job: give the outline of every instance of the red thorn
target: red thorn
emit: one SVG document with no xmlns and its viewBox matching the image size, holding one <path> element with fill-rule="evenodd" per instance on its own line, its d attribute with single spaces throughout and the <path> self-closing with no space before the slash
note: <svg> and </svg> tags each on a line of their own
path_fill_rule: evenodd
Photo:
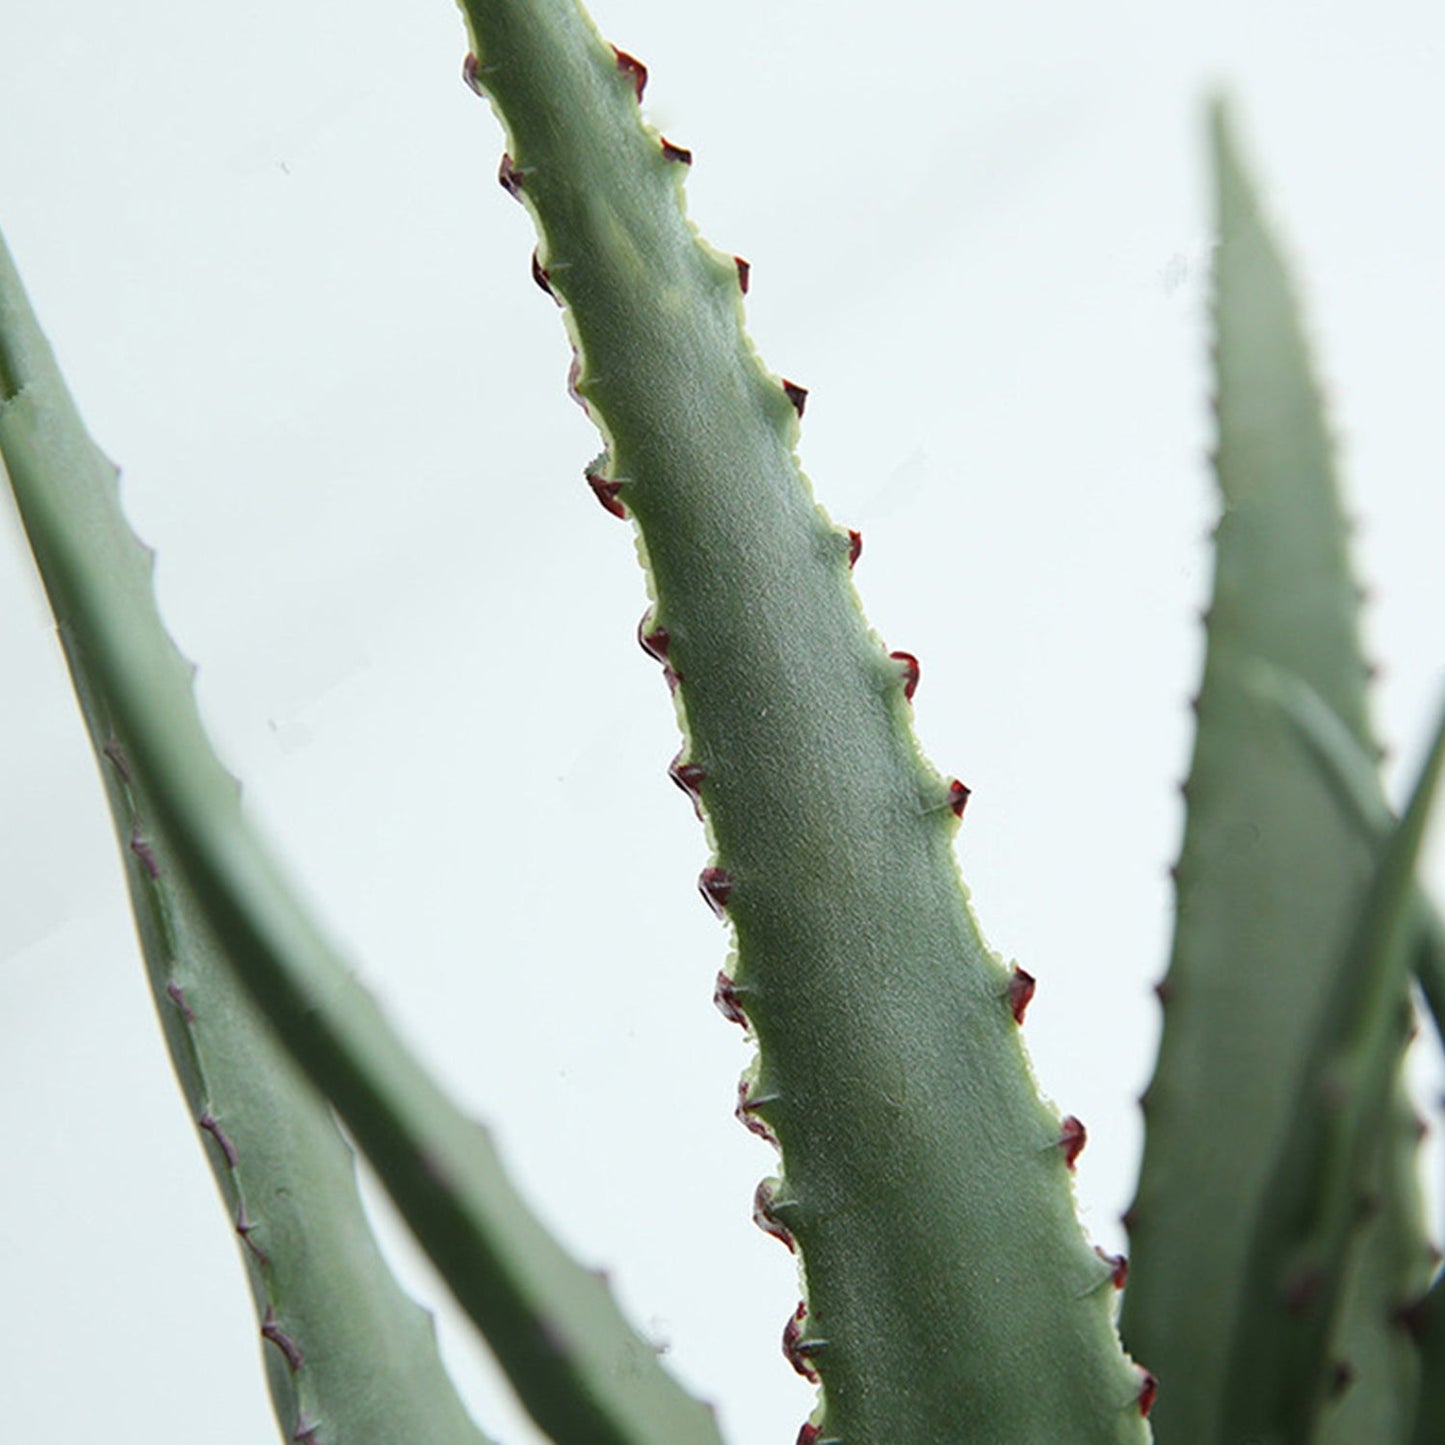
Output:
<svg viewBox="0 0 1445 1445">
<path fill-rule="evenodd" d="M 262 1336 L 280 1349 L 290 1369 L 293 1373 L 299 1370 L 304 1360 L 304 1354 L 297 1342 L 279 1328 L 273 1308 L 268 1306 L 261 1330 Z"/>
<path fill-rule="evenodd" d="M 787 379 L 783 379 L 782 383 L 783 389 L 799 417 L 803 416 L 808 393 L 806 389 Z"/>
<path fill-rule="evenodd" d="M 971 789 L 956 778 L 950 780 L 947 803 L 957 818 L 962 819 L 968 801 L 971 795 Z"/>
<path fill-rule="evenodd" d="M 821 1428 L 811 1423 L 805 1423 L 800 1429 L 795 1445 L 817 1445 L 821 1438 Z"/>
<path fill-rule="evenodd" d="M 1126 1285 L 1129 1267 L 1127 1257 L 1121 1254 L 1110 1254 L 1100 1247 L 1095 1245 L 1094 1251 L 1100 1260 L 1110 1268 L 1110 1280 L 1115 1289 L 1122 1290 Z"/>
<path fill-rule="evenodd" d="M 118 738 L 111 737 L 104 745 L 102 751 L 113 766 L 117 774 L 123 782 L 130 783 L 131 775 Z"/>
<path fill-rule="evenodd" d="M 600 504 L 612 515 L 619 518 L 625 518 L 627 514 L 619 496 L 623 482 L 618 479 L 608 479 L 589 469 L 585 474 L 586 480 Z"/>
<path fill-rule="evenodd" d="M 806 1379 L 815 1384 L 819 1382 L 819 1375 L 808 1356 L 808 1343 L 802 1340 L 802 1324 L 807 1315 L 806 1305 L 800 1302 L 794 1314 L 790 1316 L 783 1331 L 782 1342 L 783 1353 L 795 1370 Z"/>
<path fill-rule="evenodd" d="M 520 200 L 523 183 L 523 173 L 517 169 L 513 160 L 509 153 L 504 152 L 499 165 L 498 176 L 499 184 L 513 197 Z"/>
<path fill-rule="evenodd" d="M 1403 1328 L 1417 1341 L 1423 1339 L 1431 1322 L 1431 1305 L 1427 1294 L 1395 1309 L 1391 1317 L 1393 1322 Z"/>
<path fill-rule="evenodd" d="M 1070 1170 L 1074 1169 L 1079 1155 L 1084 1147 L 1087 1137 L 1085 1126 L 1076 1116 L 1068 1115 L 1062 1121 L 1059 1145 L 1063 1151 L 1066 1165 Z"/>
<path fill-rule="evenodd" d="M 1010 1010 L 1017 1024 L 1022 1025 L 1028 1007 L 1035 993 L 1036 983 L 1035 977 L 1015 964 L 1008 986 L 1008 999 Z"/>
<path fill-rule="evenodd" d="M 1162 1008 L 1168 1005 L 1172 992 L 1172 987 L 1167 979 L 1158 982 L 1154 987 L 1153 991 Z"/>
<path fill-rule="evenodd" d="M 238 1154 L 233 1143 L 225 1133 L 215 1118 L 207 1111 L 201 1115 L 197 1122 L 199 1127 L 211 1135 L 221 1150 L 229 1167 L 234 1170 L 238 1163 Z"/>
<path fill-rule="evenodd" d="M 196 1015 L 187 1002 L 182 987 L 174 982 L 169 982 L 166 988 L 167 994 L 178 1009 L 187 1023 L 192 1025 L 196 1020 Z"/>
<path fill-rule="evenodd" d="M 154 881 L 160 877 L 160 868 L 151 845 L 142 837 L 139 831 L 134 831 L 130 840 L 129 847 L 134 856 L 139 860 L 149 877 Z"/>
<path fill-rule="evenodd" d="M 725 1019 L 746 1029 L 749 1025 L 748 1020 L 741 1006 L 739 995 L 733 980 L 720 970 L 717 976 L 713 998 L 714 1003 Z"/>
<path fill-rule="evenodd" d="M 748 292 L 751 266 L 749 262 L 740 256 L 735 256 L 734 259 L 737 270 L 740 290 L 745 296 Z"/>
<path fill-rule="evenodd" d="M 613 45 L 612 49 L 616 58 L 618 70 L 629 75 L 633 79 L 637 101 L 641 103 L 648 76 L 647 67 L 635 57 Z"/>
<path fill-rule="evenodd" d="M 703 819 L 700 798 L 700 786 L 706 777 L 706 772 L 699 763 L 682 763 L 680 753 L 672 761 L 668 769 L 668 776 L 691 800 L 698 818 Z"/>
<path fill-rule="evenodd" d="M 755 1194 L 752 1217 L 754 1222 L 762 1231 L 783 1243 L 790 1252 L 796 1252 L 796 1243 L 792 1232 L 771 1212 L 775 1194 L 775 1185 L 773 1180 L 765 1179 L 758 1184 Z"/>
<path fill-rule="evenodd" d="M 862 552 L 863 539 L 860 531 L 849 529 L 847 535 L 849 540 L 848 557 L 848 562 L 850 569 L 856 566 Z"/>
<path fill-rule="evenodd" d="M 1147 1418 L 1155 1402 L 1158 1392 L 1158 1382 L 1157 1377 L 1147 1370 L 1143 1370 L 1137 1402 L 1141 1417 Z"/>
<path fill-rule="evenodd" d="M 307 1423 L 304 1415 L 298 1415 L 298 1428 L 292 1438 L 296 1445 L 316 1445 L 317 1432 L 321 1429 L 319 1424 Z"/>
<path fill-rule="evenodd" d="M 760 1106 L 751 1100 L 747 1080 L 739 1080 L 737 1103 L 735 1109 L 735 1117 L 746 1128 L 760 1138 L 778 1148 L 779 1142 L 771 1127 L 756 1111 Z"/>
<path fill-rule="evenodd" d="M 243 1203 L 240 1204 L 235 1222 L 235 1229 L 245 1245 L 261 1266 L 270 1264 L 269 1257 L 250 1237 L 254 1225 L 250 1222 Z"/>
<path fill-rule="evenodd" d="M 1295 1317 L 1303 1317 L 1310 1314 L 1318 1300 L 1319 1293 L 1324 1283 L 1322 1271 L 1317 1268 L 1310 1267 L 1298 1273 L 1286 1288 L 1284 1301 L 1286 1312 Z"/>
<path fill-rule="evenodd" d="M 668 659 L 668 651 L 670 644 L 670 632 L 664 627 L 659 627 L 648 630 L 652 615 L 650 610 L 644 614 L 639 623 L 637 633 L 638 642 L 644 652 L 660 664 L 666 666 Z"/>
<path fill-rule="evenodd" d="M 479 80 L 479 66 L 477 56 L 469 52 L 464 59 L 462 70 L 462 74 L 465 84 L 478 96 L 486 98 L 486 93 Z"/>
<path fill-rule="evenodd" d="M 580 355 L 574 347 L 568 373 L 567 384 L 568 394 L 587 415 L 591 418 L 591 411 L 587 402 L 578 389 L 581 377 L 581 360 Z"/>
<path fill-rule="evenodd" d="M 718 918 L 723 919 L 733 885 L 733 880 L 730 874 L 721 868 L 710 867 L 702 870 L 698 882 L 699 890 Z"/>
<path fill-rule="evenodd" d="M 693 162 L 693 154 L 690 149 L 673 144 L 665 138 L 662 138 L 661 145 L 663 157 L 668 160 L 690 166 Z"/>
<path fill-rule="evenodd" d="M 903 675 L 903 688 L 905 700 L 911 701 L 918 685 L 920 674 L 919 660 L 910 653 L 903 651 L 889 652 L 890 659 L 901 664 Z"/>
<path fill-rule="evenodd" d="M 562 304 L 552 287 L 550 283 L 550 273 L 541 266 L 537 250 L 534 248 L 531 259 L 531 272 L 533 281 L 558 305 Z"/>
<path fill-rule="evenodd" d="M 798 1253 L 798 1243 L 793 1236 L 793 1231 L 773 1213 L 773 1201 L 777 1193 L 775 1181 L 763 1178 L 753 1196 L 753 1221 L 762 1231 L 785 1244 L 793 1254 Z"/>
</svg>

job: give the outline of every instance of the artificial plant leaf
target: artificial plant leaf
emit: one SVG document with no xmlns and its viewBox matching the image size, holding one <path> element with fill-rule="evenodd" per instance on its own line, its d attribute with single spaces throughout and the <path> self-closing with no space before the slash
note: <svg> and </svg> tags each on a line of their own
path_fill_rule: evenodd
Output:
<svg viewBox="0 0 1445 1445">
<path fill-rule="evenodd" d="M 1377 1162 L 1390 1136 L 1390 1100 L 1412 1024 L 1409 973 L 1420 935 L 1420 898 L 1414 873 L 1445 756 L 1445 708 L 1406 810 L 1387 841 L 1344 951 L 1349 966 L 1338 970 L 1326 999 L 1300 1086 L 1289 1099 L 1290 1121 L 1274 1165 L 1267 1202 L 1250 1222 L 1246 1272 L 1257 1292 L 1258 1304 L 1241 1312 L 1232 1341 L 1234 1351 L 1224 1437 L 1281 1445 L 1311 1440 L 1327 1405 L 1340 1388 L 1353 1389 L 1359 1361 L 1339 1359 L 1332 1348 L 1352 1252 L 1371 1213 L 1370 1187 L 1382 1184 Z"/>
<path fill-rule="evenodd" d="M 1214 304 L 1218 437 L 1214 461 L 1221 502 L 1195 748 L 1185 789 L 1187 817 L 1176 877 L 1177 916 L 1171 959 L 1163 985 L 1164 1029 L 1155 1073 L 1146 1096 L 1146 1147 L 1137 1194 L 1130 1210 L 1131 1273 L 1121 1321 L 1125 1341 L 1161 1378 L 1156 1424 L 1161 1438 L 1197 1445 L 1237 1445 L 1226 1425 L 1237 1331 L 1275 1306 L 1249 1272 L 1249 1241 L 1269 1197 L 1330 999 L 1353 962 L 1345 948 L 1373 873 L 1373 843 L 1342 813 L 1328 784 L 1275 714 L 1250 693 L 1250 672 L 1263 663 L 1300 678 L 1324 700 L 1361 749 L 1372 749 L 1365 702 L 1368 672 L 1358 638 L 1358 591 L 1348 566 L 1347 537 L 1328 436 L 1285 266 L 1242 168 L 1221 104 L 1212 115 L 1218 227 Z M 1373 1298 L 1361 1298 L 1349 1333 L 1390 1331 Z M 1418 1258 L 1427 1247 L 1422 1233 L 1380 1245 L 1389 1258 Z M 1380 1213 L 1380 1228 L 1413 1228 L 1408 1200 Z M 1389 1392 L 1395 1382 L 1359 1376 L 1350 1389 Z M 1411 1171 L 1381 1160 L 1381 1181 L 1406 1180 Z M 1391 1148 L 1414 1148 L 1396 1131 Z M 1404 1294 L 1407 1270 L 1390 1287 Z"/>
<path fill-rule="evenodd" d="M 1041 1101 L 1018 1036 L 1023 994 L 982 940 L 959 880 L 951 840 L 967 792 L 921 763 L 908 715 L 918 664 L 885 650 L 860 613 L 848 570 L 857 546 L 817 508 L 793 451 L 805 392 L 762 367 L 741 324 L 746 267 L 700 243 L 679 200 L 690 153 L 641 122 L 642 65 L 604 43 L 574 0 L 466 0 L 474 47 L 467 78 L 490 99 L 508 131 L 501 182 L 528 207 L 541 235 L 533 272 L 560 303 L 578 354 L 572 385 L 608 444 L 589 481 L 608 512 L 637 521 L 656 603 L 641 635 L 666 668 L 686 725 L 686 755 L 674 772 L 704 806 L 717 855 L 701 877 L 705 895 L 736 929 L 737 960 L 721 996 L 759 1041 L 759 1066 L 744 1084 L 739 1115 L 782 1146 L 783 1176 L 759 1208 L 773 1232 L 792 1238 L 803 1262 L 807 1296 L 784 1333 L 791 1363 L 823 1386 L 823 1404 L 802 1438 L 812 1441 L 1144 1441 L 1152 1384 L 1122 1353 L 1113 1324 L 1116 1269 L 1091 1250 L 1076 1217 L 1069 1172 L 1084 1131 Z"/>
<path fill-rule="evenodd" d="M 625 1324 L 602 1280 L 570 1259 L 524 1205 L 505 1176 L 489 1137 L 450 1102 L 407 1050 L 299 903 L 242 815 L 235 785 L 213 754 L 195 708 L 189 672 L 155 611 L 148 555 L 132 536 L 121 512 L 114 469 L 85 431 L 8 257 L 0 245 L 0 452 L 79 686 L 122 739 L 126 767 L 190 904 L 287 1052 L 337 1110 L 424 1248 L 490 1344 L 529 1411 L 557 1441 L 712 1445 L 719 1439 L 711 1410 L 690 1398 L 661 1368 L 652 1348 Z"/>
<path fill-rule="evenodd" d="M 81 642 L 63 629 L 61 639 L 103 779 L 120 846 L 149 982 L 174 1066 L 237 1239 L 258 1316 L 268 1381 L 283 1441 L 307 1445 L 391 1445 L 410 1438 L 442 1445 L 488 1445 L 470 1419 L 442 1365 L 432 1321 L 400 1287 L 377 1246 L 358 1193 L 354 1156 L 325 1101 L 287 1055 L 236 979 L 165 838 L 153 827 L 154 811 L 95 690 Z"/>
</svg>

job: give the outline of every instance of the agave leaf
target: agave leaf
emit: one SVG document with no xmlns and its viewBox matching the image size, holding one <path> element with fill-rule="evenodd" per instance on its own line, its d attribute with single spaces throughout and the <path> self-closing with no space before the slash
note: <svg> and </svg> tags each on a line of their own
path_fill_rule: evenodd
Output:
<svg viewBox="0 0 1445 1445">
<path fill-rule="evenodd" d="M 1227 1437 L 1285 1443 L 1306 1440 L 1341 1381 L 1340 1365 L 1331 1348 L 1352 1245 L 1369 1215 L 1368 1179 L 1380 1152 L 1401 1052 L 1410 1030 L 1409 971 L 1419 933 L 1419 894 L 1413 876 L 1445 756 L 1445 708 L 1406 811 L 1387 841 L 1345 954 L 1351 966 L 1338 972 L 1301 1086 L 1292 1098 L 1290 1127 L 1275 1164 L 1268 1204 L 1253 1221 L 1247 1267 L 1260 1303 L 1242 1312 L 1233 1340 L 1234 1366 L 1226 1423 Z"/>
<path fill-rule="evenodd" d="M 1235 1385 L 1236 1331 L 1259 1332 L 1276 1308 L 1251 1271 L 1250 1241 L 1271 1204 L 1278 1158 L 1290 1147 L 1296 1102 L 1313 1066 L 1330 1000 L 1353 965 L 1346 948 L 1374 872 L 1375 845 L 1339 807 L 1334 789 L 1250 686 L 1262 664 L 1299 679 L 1320 697 L 1359 750 L 1373 749 L 1366 709 L 1367 668 L 1358 638 L 1358 602 L 1330 444 L 1285 266 L 1243 170 L 1221 103 L 1212 115 L 1219 232 L 1215 284 L 1218 441 L 1214 463 L 1222 501 L 1195 750 L 1185 790 L 1188 817 L 1176 877 L 1177 920 L 1170 966 L 1162 988 L 1164 1028 L 1156 1071 L 1147 1093 L 1146 1148 L 1136 1197 L 1128 1215 L 1132 1270 L 1121 1321 L 1125 1341 L 1161 1378 L 1157 1424 L 1162 1438 L 1231 1445 L 1240 1437 L 1225 1421 Z M 1379 1345 L 1371 1360 L 1391 1353 L 1375 1290 L 1406 1294 L 1408 1271 L 1386 1283 L 1359 1269 L 1351 1277 L 1373 1286 L 1344 1309 L 1341 1330 L 1358 1342 L 1365 1330 Z M 1426 1248 L 1414 1205 L 1402 1198 L 1380 1212 L 1378 1227 L 1410 1232 L 1378 1243 L 1384 1259 L 1418 1259 Z M 1389 1145 L 1410 1159 L 1379 1161 L 1381 1187 L 1410 1178 L 1413 1143 L 1396 1129 Z M 1359 1375 L 1350 1389 L 1388 1399 L 1397 1389 L 1394 1372 L 1385 1380 Z"/>
<path fill-rule="evenodd" d="M 197 714 L 188 669 L 159 621 L 151 586 L 149 557 L 128 530 L 120 509 L 114 469 L 84 430 L 5 250 L 0 251 L 0 447 L 31 546 L 82 690 L 113 724 L 154 831 L 207 931 L 293 1060 L 335 1107 L 432 1260 L 487 1339 L 532 1415 L 560 1442 L 717 1441 L 712 1412 L 686 1395 L 661 1368 L 651 1347 L 625 1324 L 602 1280 L 570 1260 L 524 1205 L 508 1181 L 487 1135 L 452 1104 L 406 1049 L 300 904 L 242 816 L 235 787 L 211 749 Z"/>
</svg>

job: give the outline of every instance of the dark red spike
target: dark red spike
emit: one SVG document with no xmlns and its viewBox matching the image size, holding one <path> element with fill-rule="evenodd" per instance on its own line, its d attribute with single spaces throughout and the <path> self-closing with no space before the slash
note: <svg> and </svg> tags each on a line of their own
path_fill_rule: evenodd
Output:
<svg viewBox="0 0 1445 1445">
<path fill-rule="evenodd" d="M 581 357 L 574 346 L 568 374 L 567 383 L 568 394 L 576 403 L 590 418 L 591 414 L 590 408 L 586 400 L 581 394 L 579 388 L 581 377 Z"/>
<path fill-rule="evenodd" d="M 1035 993 L 1036 983 L 1035 977 L 1015 964 L 1008 986 L 1008 997 L 1009 1007 L 1016 1023 L 1022 1025 L 1028 1007 Z"/>
<path fill-rule="evenodd" d="M 700 764 L 681 761 L 681 752 L 672 761 L 668 768 L 668 776 L 691 800 L 698 818 L 703 819 L 700 797 L 700 787 L 707 774 Z"/>
<path fill-rule="evenodd" d="M 848 562 L 850 569 L 855 567 L 861 556 L 863 541 L 861 531 L 849 529 L 847 535 L 849 540 L 848 557 Z"/>
<path fill-rule="evenodd" d="M 1431 1321 L 1431 1311 L 1428 1296 L 1422 1296 L 1395 1309 L 1391 1317 L 1393 1322 L 1403 1328 L 1417 1341 L 1423 1338 Z"/>
<path fill-rule="evenodd" d="M 752 1217 L 754 1222 L 762 1231 L 781 1242 L 792 1252 L 796 1252 L 796 1243 L 792 1232 L 771 1212 L 775 1194 L 775 1182 L 766 1178 L 758 1184 L 755 1194 Z"/>
<path fill-rule="evenodd" d="M 637 101 L 641 103 L 648 76 L 647 67 L 638 59 L 614 45 L 613 50 L 619 71 L 628 74 L 633 80 Z"/>
<path fill-rule="evenodd" d="M 534 248 L 531 259 L 531 273 L 534 281 L 559 307 L 561 303 L 550 283 L 550 273 L 541 266 L 537 250 Z"/>
<path fill-rule="evenodd" d="M 462 74 L 465 84 L 478 96 L 486 98 L 486 93 L 480 82 L 479 75 L 479 65 L 476 55 L 469 52 L 464 59 L 462 70 Z"/>
<path fill-rule="evenodd" d="M 800 1429 L 795 1445 L 818 1445 L 821 1439 L 821 1428 L 811 1423 L 805 1423 Z"/>
<path fill-rule="evenodd" d="M 806 389 L 787 379 L 783 379 L 782 384 L 784 391 L 799 417 L 803 416 L 808 393 Z"/>
<path fill-rule="evenodd" d="M 760 1106 L 751 1099 L 747 1079 L 739 1080 L 737 1103 L 735 1109 L 735 1117 L 746 1128 L 760 1138 L 778 1148 L 779 1142 L 772 1129 L 757 1111 Z"/>
<path fill-rule="evenodd" d="M 1066 1165 L 1070 1170 L 1074 1169 L 1079 1155 L 1084 1147 L 1087 1139 L 1086 1127 L 1076 1116 L 1068 1115 L 1062 1121 L 1059 1145 L 1063 1151 Z"/>
<path fill-rule="evenodd" d="M 733 887 L 733 879 L 729 873 L 719 867 L 708 867 L 701 871 L 698 882 L 699 890 L 718 918 L 723 918 Z"/>
<path fill-rule="evenodd" d="M 251 1239 L 251 1232 L 254 1226 L 250 1221 L 245 1208 L 244 1201 L 239 1205 L 235 1223 L 235 1231 L 249 1250 L 261 1265 L 269 1264 L 269 1258 L 263 1250 Z"/>
<path fill-rule="evenodd" d="M 1126 1256 L 1119 1254 L 1110 1254 L 1098 1245 L 1093 1250 L 1100 1260 L 1110 1268 L 1110 1280 L 1115 1289 L 1123 1290 L 1127 1282 L 1129 1266 Z"/>
<path fill-rule="evenodd" d="M 637 634 L 639 644 L 645 653 L 662 665 L 667 665 L 670 634 L 666 627 L 649 628 L 652 616 L 650 610 L 643 615 L 639 623 Z"/>
<path fill-rule="evenodd" d="M 1307 1317 L 1314 1309 L 1324 1283 L 1323 1272 L 1316 1267 L 1307 1267 L 1296 1274 L 1286 1287 L 1284 1301 L 1286 1312 L 1295 1317 Z"/>
<path fill-rule="evenodd" d="M 131 776 L 119 739 L 112 737 L 103 745 L 103 753 L 112 764 L 117 774 L 123 782 L 130 783 Z"/>
<path fill-rule="evenodd" d="M 136 856 L 151 879 L 156 880 L 160 875 L 160 868 L 152 847 L 137 830 L 133 832 L 129 845 L 130 851 Z"/>
<path fill-rule="evenodd" d="M 918 685 L 920 674 L 919 660 L 912 654 L 904 651 L 894 651 L 889 654 L 890 659 L 900 664 L 902 668 L 903 686 L 905 699 L 911 701 Z"/>
<path fill-rule="evenodd" d="M 627 514 L 619 496 L 623 484 L 621 480 L 606 478 L 589 469 L 585 474 L 586 480 L 600 504 L 612 515 L 619 518 L 625 518 Z"/>
<path fill-rule="evenodd" d="M 229 1167 L 234 1170 L 238 1163 L 238 1156 L 235 1146 L 223 1130 L 216 1119 L 207 1111 L 202 1114 L 198 1120 L 198 1126 L 212 1136 L 221 1150 Z"/>
<path fill-rule="evenodd" d="M 806 1305 L 801 1301 L 794 1314 L 790 1316 L 783 1331 L 782 1346 L 785 1357 L 797 1372 L 812 1383 L 819 1383 L 819 1374 L 806 1354 L 806 1345 L 802 1338 L 802 1324 L 807 1315 Z"/>
<path fill-rule="evenodd" d="M 178 1009 L 187 1023 L 192 1025 L 196 1020 L 196 1015 L 187 1002 L 182 987 L 174 982 L 169 982 L 166 988 L 167 994 Z"/>
<path fill-rule="evenodd" d="M 1147 1418 L 1155 1402 L 1158 1392 L 1158 1379 L 1149 1370 L 1143 1370 L 1137 1402 L 1141 1417 Z"/>
<path fill-rule="evenodd" d="M 1339 1399 L 1353 1383 L 1357 1376 L 1357 1369 L 1350 1361 L 1340 1360 L 1332 1364 L 1330 1370 L 1329 1394 L 1332 1399 Z"/>
<path fill-rule="evenodd" d="M 661 143 L 662 153 L 665 159 L 690 166 L 693 162 L 693 154 L 690 149 L 676 145 L 662 137 Z"/>
<path fill-rule="evenodd" d="M 498 173 L 499 184 L 513 197 L 520 200 L 523 183 L 523 173 L 517 169 L 513 160 L 509 153 L 504 152 L 501 158 Z"/>
<path fill-rule="evenodd" d="M 299 1370 L 304 1360 L 304 1355 L 298 1343 L 278 1327 L 273 1307 L 268 1306 L 261 1330 L 262 1336 L 280 1349 L 290 1369 L 293 1373 Z"/>
<path fill-rule="evenodd" d="M 1153 991 L 1161 1006 L 1164 1007 L 1168 1005 L 1172 994 L 1172 987 L 1168 979 L 1158 981 L 1154 987 Z"/>
<path fill-rule="evenodd" d="M 297 1429 L 292 1438 L 296 1445 L 317 1445 L 317 1434 L 320 1428 L 319 1424 L 307 1423 L 304 1414 L 298 1416 L 298 1424 Z"/>
<path fill-rule="evenodd" d="M 735 256 L 734 259 L 737 270 L 740 290 L 744 295 L 748 294 L 751 267 L 749 262 L 740 256 Z"/>
<path fill-rule="evenodd" d="M 962 819 L 972 791 L 956 777 L 950 780 L 947 803 L 957 818 Z"/>
<path fill-rule="evenodd" d="M 749 1025 L 748 1020 L 742 1008 L 738 991 L 734 982 L 725 972 L 720 970 L 717 976 L 713 998 L 714 1003 L 725 1019 L 746 1029 Z"/>
</svg>

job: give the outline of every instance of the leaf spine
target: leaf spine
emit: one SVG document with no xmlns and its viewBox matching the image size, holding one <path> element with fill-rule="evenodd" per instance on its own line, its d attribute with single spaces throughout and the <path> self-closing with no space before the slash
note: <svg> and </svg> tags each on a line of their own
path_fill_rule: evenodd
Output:
<svg viewBox="0 0 1445 1445">
<path fill-rule="evenodd" d="M 726 909 L 733 887 L 733 877 L 725 870 L 718 867 L 707 867 L 699 874 L 698 889 L 716 916 L 720 919 L 724 918 Z"/>
<path fill-rule="evenodd" d="M 917 657 L 907 651 L 893 651 L 888 654 L 889 658 L 900 665 L 905 700 L 912 702 L 920 677 L 920 667 Z"/>
<path fill-rule="evenodd" d="M 1070 1115 L 1063 1118 L 1058 1146 L 1062 1149 L 1067 1168 L 1073 1170 L 1087 1140 L 1087 1132 L 1082 1122 L 1076 1116 Z"/>
<path fill-rule="evenodd" d="M 608 513 L 620 519 L 625 519 L 627 515 L 626 510 L 619 496 L 623 483 L 621 479 L 610 479 L 589 468 L 584 474 L 587 482 L 599 502 Z"/>
<path fill-rule="evenodd" d="M 1036 990 L 1036 982 L 1035 977 L 1015 964 L 1010 979 L 1007 992 L 1009 1007 L 1016 1024 L 1023 1025 L 1026 1012 Z"/>
<path fill-rule="evenodd" d="M 648 77 L 647 66 L 635 57 L 614 45 L 612 49 L 616 59 L 618 70 L 629 76 L 634 84 L 636 100 L 641 103 Z"/>
</svg>

